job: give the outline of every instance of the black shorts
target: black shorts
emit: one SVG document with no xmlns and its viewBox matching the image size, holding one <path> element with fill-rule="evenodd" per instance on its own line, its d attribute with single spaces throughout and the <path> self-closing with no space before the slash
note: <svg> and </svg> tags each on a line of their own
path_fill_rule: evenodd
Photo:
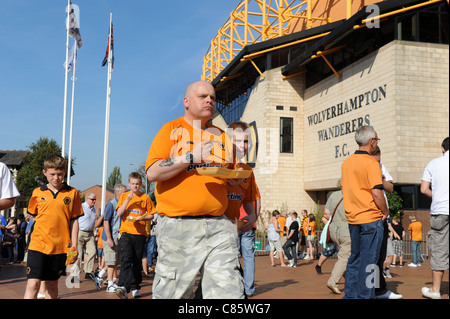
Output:
<svg viewBox="0 0 450 319">
<path fill-rule="evenodd" d="M 67 258 L 67 254 L 48 255 L 37 251 L 29 250 L 27 258 L 27 266 L 26 271 L 27 275 L 27 279 L 37 279 L 51 281 L 58 280 L 62 276 L 66 275 L 65 269 L 66 269 L 65 263 Z"/>
</svg>

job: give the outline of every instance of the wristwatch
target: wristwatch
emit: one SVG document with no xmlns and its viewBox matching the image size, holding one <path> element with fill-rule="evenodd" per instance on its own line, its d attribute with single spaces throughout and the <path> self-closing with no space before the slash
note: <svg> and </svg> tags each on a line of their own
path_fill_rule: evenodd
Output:
<svg viewBox="0 0 450 319">
<path fill-rule="evenodd" d="M 192 164 L 194 163 L 194 157 L 193 155 L 189 150 L 186 154 L 186 161 Z"/>
</svg>

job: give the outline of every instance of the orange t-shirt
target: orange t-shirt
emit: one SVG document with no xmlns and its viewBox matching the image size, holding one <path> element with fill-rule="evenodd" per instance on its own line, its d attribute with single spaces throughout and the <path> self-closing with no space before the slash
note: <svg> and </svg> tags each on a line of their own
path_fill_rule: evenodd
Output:
<svg viewBox="0 0 450 319">
<path fill-rule="evenodd" d="M 281 237 L 285 236 L 285 233 L 284 228 L 286 224 L 286 217 L 280 216 L 278 219 L 279 226 L 282 231 L 283 229 L 283 232 L 279 232 L 280 236 Z"/>
<path fill-rule="evenodd" d="M 301 228 L 302 231 L 304 236 L 307 236 L 308 234 L 308 233 L 307 229 L 306 229 L 309 223 L 309 218 L 310 217 L 307 216 L 303 217 L 303 218 L 301 222 L 302 223 Z"/>
<path fill-rule="evenodd" d="M 314 221 L 309 221 L 309 219 L 308 218 L 306 226 L 305 235 L 307 236 L 309 235 L 314 236 L 316 235 L 315 230 L 316 226 L 316 222 Z M 311 227 L 311 230 L 308 228 Z"/>
<path fill-rule="evenodd" d="M 422 241 L 422 225 L 420 222 L 416 221 L 410 224 L 408 228 L 408 231 L 411 231 L 411 240 L 416 241 Z"/>
<path fill-rule="evenodd" d="M 152 214 L 155 212 L 154 206 L 152 201 L 148 195 L 142 193 L 139 195 L 135 194 L 129 202 L 121 219 L 121 225 L 119 231 L 121 233 L 126 233 L 134 235 L 141 235 L 146 236 L 147 232 L 146 228 L 147 222 L 146 220 L 138 221 L 132 221 L 128 220 L 128 216 L 136 218 L 145 214 L 145 213 Z M 130 191 L 123 193 L 119 199 L 116 209 L 117 210 L 124 202 Z"/>
<path fill-rule="evenodd" d="M 68 246 L 71 240 L 70 227 L 71 220 L 78 218 L 84 214 L 79 193 L 76 189 L 65 184 L 55 195 L 46 185 L 39 188 L 34 189 L 28 205 L 28 212 L 35 217 L 35 222 L 31 235 L 28 249 L 40 252 L 47 255 L 63 254 L 68 252 L 69 248 Z"/>
<path fill-rule="evenodd" d="M 227 189 L 228 205 L 225 214 L 230 220 L 234 222 L 235 220 L 240 218 L 240 209 L 243 203 L 251 202 L 255 201 L 259 198 L 257 185 L 255 179 L 253 172 L 249 177 L 245 179 L 241 184 L 235 187 L 232 187 L 227 184 Z M 251 170 L 251 167 L 246 164 L 241 164 L 244 170 Z"/>
<path fill-rule="evenodd" d="M 103 240 L 101 236 L 102 236 L 103 228 L 103 226 L 101 226 L 98 228 L 97 235 L 98 238 L 97 243 L 97 248 L 99 249 L 103 249 Z"/>
<path fill-rule="evenodd" d="M 219 216 L 225 212 L 228 204 L 226 181 L 222 179 L 198 174 L 195 168 L 204 166 L 216 167 L 233 168 L 235 163 L 232 144 L 226 133 L 213 125 L 207 124 L 208 129 L 203 131 L 194 128 L 184 120 L 183 116 L 164 125 L 156 135 L 150 147 L 145 167 L 146 170 L 158 160 L 173 158 L 184 154 L 188 151 L 192 151 L 195 145 L 206 139 L 214 139 L 215 141 L 212 153 L 204 162 L 191 164 L 181 172 L 169 179 L 156 182 L 155 193 L 159 214 L 171 217 L 208 215 Z"/>
<path fill-rule="evenodd" d="M 344 203 L 345 213 L 349 224 L 361 224 L 373 222 L 382 218 L 383 214 L 375 203 L 372 193 L 372 189 L 376 188 L 383 189 L 382 182 L 382 174 L 379 162 L 366 152 L 362 151 L 357 151 L 348 157 L 343 163 L 341 167 L 341 181 Z"/>
</svg>

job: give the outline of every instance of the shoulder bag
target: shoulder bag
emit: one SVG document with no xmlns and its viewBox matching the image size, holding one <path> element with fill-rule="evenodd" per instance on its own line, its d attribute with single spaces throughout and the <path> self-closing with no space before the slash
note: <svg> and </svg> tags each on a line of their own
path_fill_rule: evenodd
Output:
<svg viewBox="0 0 450 319">
<path fill-rule="evenodd" d="M 326 242 L 328 243 L 332 243 L 331 237 L 330 234 L 330 227 L 328 227 L 327 230 Z M 342 198 L 336 206 L 328 224 L 331 224 L 332 221 L 335 213 L 337 209 L 341 202 L 342 202 L 343 198 Z"/>
</svg>

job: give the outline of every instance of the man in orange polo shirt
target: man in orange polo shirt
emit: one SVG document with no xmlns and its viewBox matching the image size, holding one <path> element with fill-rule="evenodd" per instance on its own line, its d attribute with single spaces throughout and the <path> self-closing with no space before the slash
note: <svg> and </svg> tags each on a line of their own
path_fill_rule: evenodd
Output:
<svg viewBox="0 0 450 319">
<path fill-rule="evenodd" d="M 357 151 L 346 159 L 341 166 L 341 181 L 346 218 L 348 222 L 351 240 L 351 255 L 347 263 L 345 287 L 345 299 L 370 299 L 374 298 L 375 289 L 378 285 L 380 273 L 377 265 L 383 236 L 384 227 L 383 223 L 389 213 L 383 193 L 382 173 L 378 161 L 369 155 L 375 150 L 379 140 L 376 132 L 372 126 L 362 126 L 356 130 L 355 139 L 359 147 Z"/>
<path fill-rule="evenodd" d="M 199 81 L 188 85 L 183 101 L 185 112 L 184 116 L 167 123 L 162 127 L 155 137 L 150 148 L 146 163 L 146 172 L 150 182 L 157 182 L 155 192 L 157 204 L 157 211 L 161 216 L 155 231 L 158 248 L 158 256 L 152 293 L 154 299 L 167 299 L 192 298 L 194 285 L 199 271 L 202 277 L 202 292 L 204 298 L 243 298 L 243 281 L 239 271 L 236 228 L 224 214 L 228 204 L 227 183 L 238 183 L 243 181 L 232 181 L 200 174 L 196 171 L 197 167 L 216 167 L 233 168 L 235 162 L 233 155 L 231 142 L 224 131 L 208 123 L 215 111 L 215 89 L 210 83 Z"/>
</svg>

